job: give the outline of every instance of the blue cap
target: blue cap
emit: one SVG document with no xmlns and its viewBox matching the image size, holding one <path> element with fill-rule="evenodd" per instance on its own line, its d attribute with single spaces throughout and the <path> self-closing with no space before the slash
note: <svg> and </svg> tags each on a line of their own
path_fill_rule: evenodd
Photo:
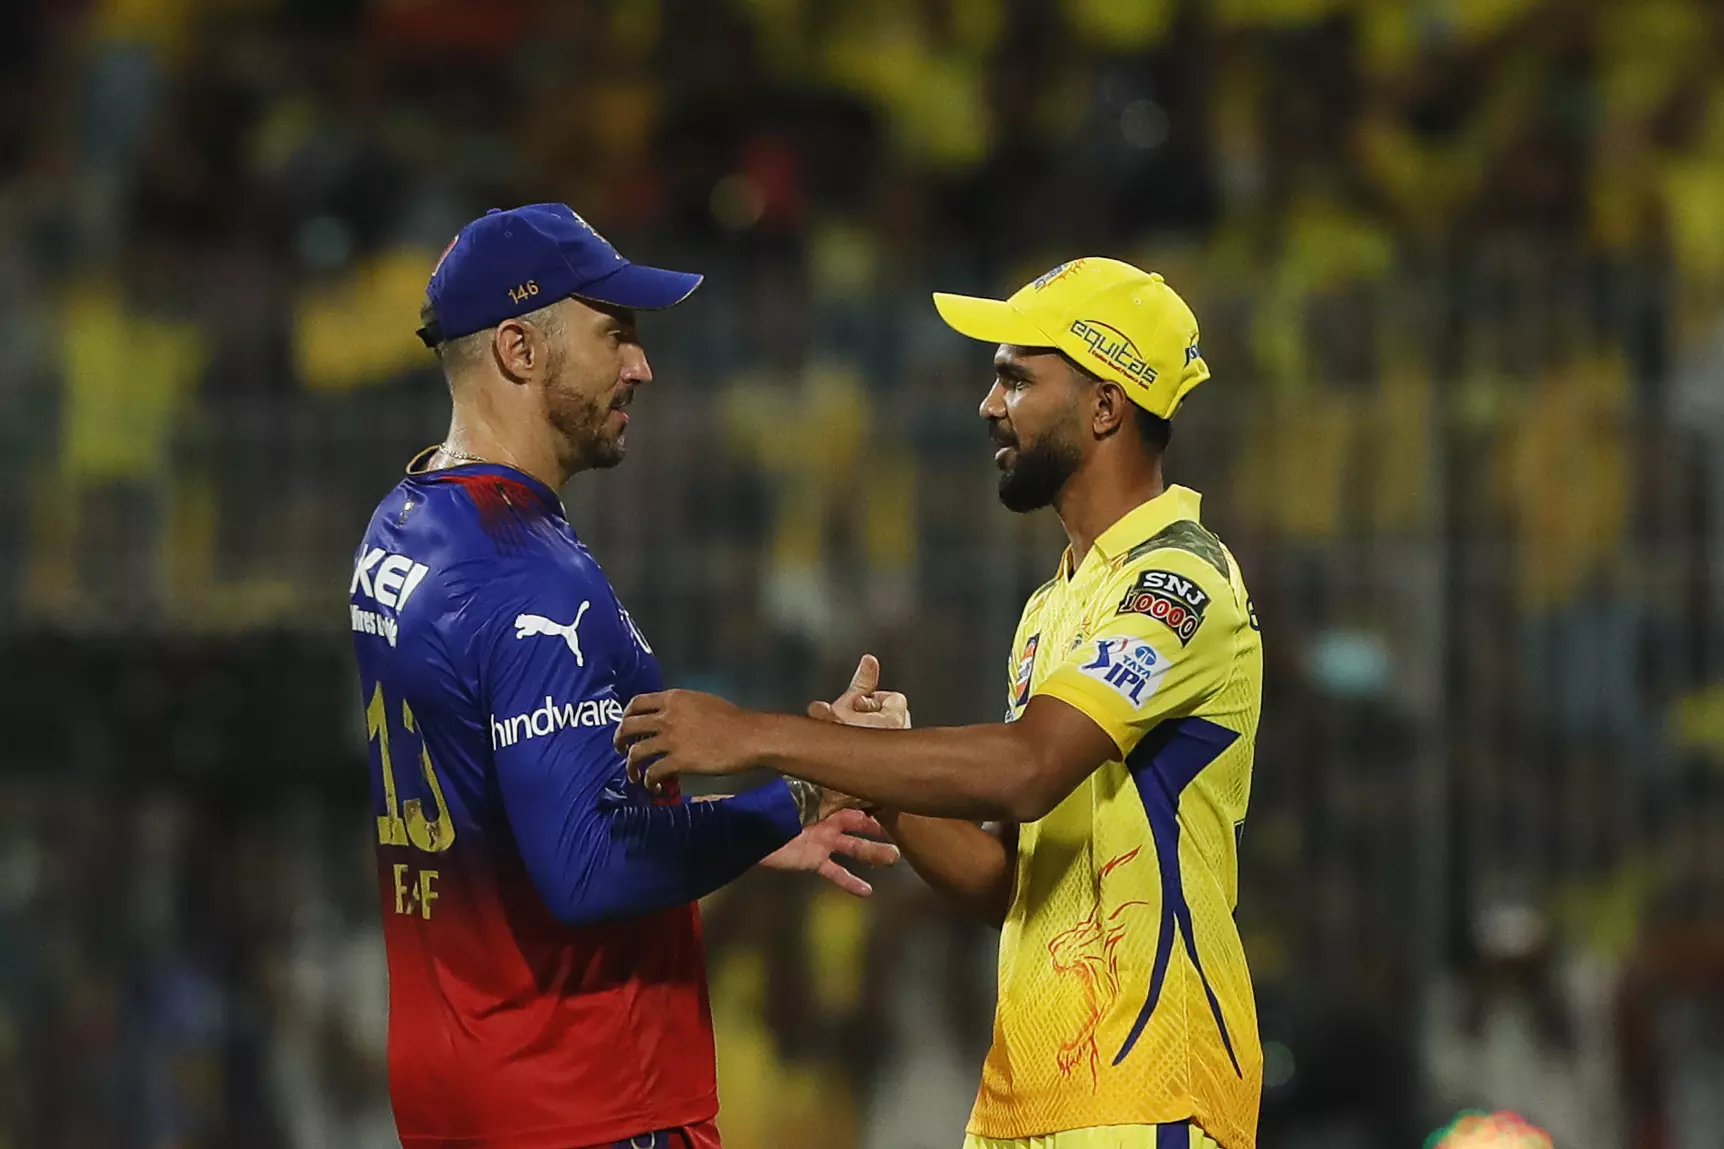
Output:
<svg viewBox="0 0 1724 1149">
<path fill-rule="evenodd" d="M 430 277 L 427 292 L 435 318 L 417 333 L 428 347 L 479 331 L 571 296 L 618 307 L 641 310 L 665 309 L 686 299 L 702 282 L 703 276 L 632 264 L 566 204 L 543 203 L 504 210 L 494 209 L 464 227 L 443 254 Z"/>
</svg>

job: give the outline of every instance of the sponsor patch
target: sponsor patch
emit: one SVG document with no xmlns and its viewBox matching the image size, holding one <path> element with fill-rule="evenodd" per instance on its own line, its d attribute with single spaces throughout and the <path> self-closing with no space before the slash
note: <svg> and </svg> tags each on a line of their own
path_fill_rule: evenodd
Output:
<svg viewBox="0 0 1724 1149">
<path fill-rule="evenodd" d="M 1026 705 L 1029 698 L 1036 654 L 1039 643 L 1039 632 L 1028 639 L 1020 656 L 1013 682 L 1012 705 L 1017 708 Z"/>
<path fill-rule="evenodd" d="M 1152 384 L 1157 377 L 1157 371 L 1146 362 L 1132 340 L 1116 328 L 1097 320 L 1076 319 L 1070 326 L 1070 333 L 1085 343 L 1094 357 L 1118 369 L 1130 378 L 1146 384 Z"/>
<path fill-rule="evenodd" d="M 1083 673 L 1107 685 L 1135 707 L 1141 707 L 1155 692 L 1171 664 L 1150 644 L 1142 639 L 1127 637 L 1107 637 L 1094 640 L 1094 658 L 1077 668 Z"/>
<path fill-rule="evenodd" d="M 351 626 L 352 631 L 383 637 L 391 647 L 397 646 L 399 627 L 397 619 L 381 612 L 368 610 L 350 604 Z"/>
<path fill-rule="evenodd" d="M 383 606 L 399 612 L 430 571 L 429 567 L 404 555 L 387 552 L 379 548 L 370 548 L 357 558 L 350 586 L 350 594 L 367 596 Z"/>
<path fill-rule="evenodd" d="M 1126 594 L 1118 606 L 1117 614 L 1142 614 L 1165 624 L 1178 636 L 1182 646 L 1188 644 L 1202 623 L 1211 597 L 1192 580 L 1173 572 L 1157 569 L 1141 571 L 1137 582 Z"/>
<path fill-rule="evenodd" d="M 567 728 L 592 728 L 616 726 L 622 719 L 624 706 L 615 698 L 591 699 L 560 704 L 547 694 L 542 706 L 526 713 L 502 719 L 492 715 L 490 721 L 493 749 L 511 746 L 523 740 L 549 736 Z"/>
</svg>

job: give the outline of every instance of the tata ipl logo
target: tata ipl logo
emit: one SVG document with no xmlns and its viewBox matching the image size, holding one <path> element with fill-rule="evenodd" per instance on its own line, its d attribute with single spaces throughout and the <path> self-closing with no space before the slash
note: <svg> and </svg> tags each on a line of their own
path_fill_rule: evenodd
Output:
<svg viewBox="0 0 1724 1149">
<path fill-rule="evenodd" d="M 1129 378 L 1148 384 L 1154 383 L 1158 373 L 1143 358 L 1133 342 L 1115 327 L 1095 320 L 1077 319 L 1070 325 L 1070 333 L 1086 344 L 1093 356 L 1123 372 Z"/>
<path fill-rule="evenodd" d="M 1095 659 L 1078 667 L 1081 672 L 1107 684 L 1135 707 L 1141 706 L 1146 698 L 1154 693 L 1167 669 L 1153 647 L 1144 641 L 1127 636 L 1095 639 Z"/>
</svg>

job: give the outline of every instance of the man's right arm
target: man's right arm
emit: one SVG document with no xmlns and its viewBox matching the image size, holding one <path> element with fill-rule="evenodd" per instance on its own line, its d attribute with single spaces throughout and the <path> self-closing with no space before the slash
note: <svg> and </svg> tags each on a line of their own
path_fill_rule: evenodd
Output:
<svg viewBox="0 0 1724 1149">
<path fill-rule="evenodd" d="M 995 928 L 1004 924 L 1013 894 L 1016 864 L 1017 824 L 992 822 L 986 827 L 967 821 L 885 811 L 876 817 L 913 869 L 931 886 Z M 807 709 L 810 717 L 852 725 L 906 730 L 911 724 L 907 701 L 901 693 L 879 691 L 880 664 L 871 654 L 862 656 L 849 688 L 834 703 L 815 702 Z"/>
<path fill-rule="evenodd" d="M 1013 823 L 990 824 L 993 829 L 965 821 L 883 811 L 877 819 L 901 851 L 904 858 L 928 884 L 995 928 L 1003 925 L 1012 900 L 1016 863 L 1017 824 Z"/>
</svg>

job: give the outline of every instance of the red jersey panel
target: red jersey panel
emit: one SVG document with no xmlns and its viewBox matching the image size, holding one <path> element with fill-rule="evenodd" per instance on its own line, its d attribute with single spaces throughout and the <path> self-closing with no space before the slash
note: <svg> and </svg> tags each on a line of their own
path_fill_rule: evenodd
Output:
<svg viewBox="0 0 1724 1149">
<path fill-rule="evenodd" d="M 558 1149 L 611 1143 L 637 1134 L 710 1120 L 717 1112 L 713 1043 L 697 908 L 689 904 L 628 922 L 572 930 L 552 918 L 526 874 L 504 856 L 460 865 L 441 864 L 425 892 L 425 869 L 380 848 L 380 877 L 390 978 L 389 1064 L 392 1100 L 404 1149 Z"/>
</svg>

